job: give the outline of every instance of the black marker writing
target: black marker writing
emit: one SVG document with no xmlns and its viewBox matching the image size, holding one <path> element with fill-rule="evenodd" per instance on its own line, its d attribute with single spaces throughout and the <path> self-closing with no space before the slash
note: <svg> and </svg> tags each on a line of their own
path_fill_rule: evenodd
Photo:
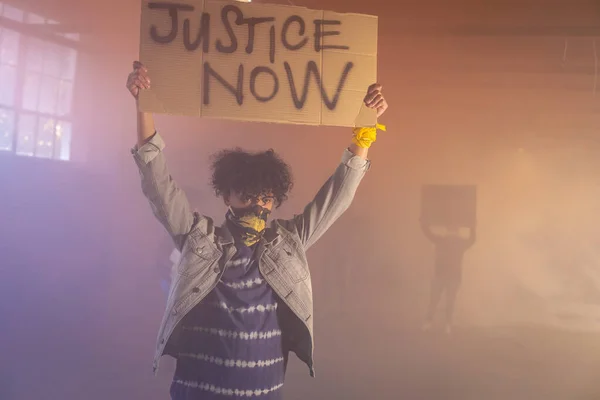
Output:
<svg viewBox="0 0 600 400">
<path fill-rule="evenodd" d="M 165 36 L 159 35 L 156 26 L 152 25 L 150 29 L 150 35 L 153 41 L 158 43 L 167 44 L 173 41 L 177 37 L 178 31 L 178 11 L 193 11 L 195 7 L 185 4 L 170 3 L 154 2 L 148 3 L 148 8 L 152 10 L 158 9 L 159 10 L 168 10 L 171 21 L 171 31 Z"/>
<path fill-rule="evenodd" d="M 236 78 L 230 77 L 228 82 L 207 60 L 203 65 L 203 105 L 210 105 L 211 86 L 216 82 L 233 95 L 238 105 L 242 107 L 245 97 L 244 90 L 249 90 L 250 94 L 260 103 L 265 103 L 274 99 L 280 92 L 280 79 L 273 68 L 265 66 L 256 66 L 250 72 L 248 81 L 249 85 L 244 88 L 244 64 L 239 64 Z M 248 25 L 248 41 L 245 48 L 246 54 L 252 54 L 257 40 L 256 27 L 261 24 L 269 23 L 269 62 L 275 64 L 277 34 L 275 24 L 275 17 L 257 17 L 245 18 L 241 9 L 235 5 L 227 4 L 221 10 L 221 21 L 229 40 L 227 44 L 219 38 L 215 41 L 216 49 L 219 53 L 231 54 L 236 52 L 239 48 L 234 26 Z M 290 96 L 296 109 L 300 110 L 304 108 L 309 94 L 311 78 L 313 75 L 323 103 L 330 110 L 335 110 L 354 64 L 350 62 L 346 62 L 334 92 L 330 96 L 323 84 L 322 73 L 315 61 L 308 61 L 301 85 L 295 86 L 300 77 L 295 80 L 290 63 L 285 61 L 283 65 L 290 88 Z M 166 34 L 158 32 L 159 28 L 153 24 L 150 28 L 150 37 L 155 43 L 168 44 L 177 39 L 181 12 L 188 12 L 196 10 L 192 5 L 163 2 L 152 2 L 147 5 L 150 10 L 167 11 L 170 18 L 170 31 Z M 187 51 L 195 51 L 201 48 L 202 53 L 208 53 L 211 46 L 211 15 L 204 11 L 200 17 L 198 31 L 193 33 L 189 18 L 183 19 L 183 45 Z M 299 15 L 290 15 L 283 23 L 280 35 L 280 41 L 284 48 L 290 51 L 302 50 L 308 44 L 310 34 L 306 34 L 307 28 L 306 21 Z M 349 50 L 349 46 L 325 44 L 324 38 L 341 35 L 339 30 L 327 30 L 327 26 L 342 26 L 341 20 L 314 20 L 314 49 L 317 53 L 328 49 Z M 272 91 L 262 90 L 258 93 L 257 88 L 268 87 L 265 79 L 272 79 Z M 233 21 L 230 17 L 231 13 L 236 17 Z M 262 74 L 263 80 L 257 83 Z"/>
<path fill-rule="evenodd" d="M 210 77 L 213 77 L 219 82 L 231 93 L 235 96 L 238 105 L 242 105 L 244 97 L 243 92 L 243 73 L 244 69 L 241 63 L 238 69 L 238 74 L 237 87 L 235 87 L 228 82 L 212 68 L 208 62 L 204 62 L 204 67 L 203 92 L 203 101 L 205 105 L 210 104 Z"/>
<path fill-rule="evenodd" d="M 275 17 L 263 17 L 261 18 L 248 18 L 243 20 L 242 23 L 248 24 L 248 42 L 246 48 L 246 53 L 251 54 L 253 50 L 254 45 L 255 33 L 255 26 L 260 23 L 271 22 L 275 21 Z"/>
<path fill-rule="evenodd" d="M 253 69 L 250 75 L 250 90 L 251 94 L 255 97 L 257 101 L 262 102 L 267 102 L 274 98 L 277 94 L 279 90 L 279 80 L 275 72 L 271 68 L 264 66 L 260 66 Z M 274 82 L 274 86 L 272 92 L 269 96 L 261 96 L 256 93 L 256 79 L 260 73 L 267 73 L 272 77 Z"/>
<path fill-rule="evenodd" d="M 242 11 L 237 7 L 233 5 L 225 5 L 221 11 L 221 19 L 227 33 L 231 41 L 231 45 L 225 47 L 219 38 L 216 43 L 216 48 L 219 52 L 228 54 L 233 53 L 237 50 L 237 38 L 229 20 L 229 13 L 231 12 L 235 13 L 236 17 L 235 21 L 236 25 L 241 25 L 244 20 Z"/>
<path fill-rule="evenodd" d="M 235 20 L 235 24 L 239 26 L 244 24 L 248 25 L 248 40 L 245 51 L 249 54 L 253 53 L 255 38 L 256 26 L 263 23 L 276 21 L 274 17 L 258 17 L 244 18 L 243 13 L 240 8 L 234 5 L 225 5 L 221 11 L 221 20 L 230 39 L 231 43 L 229 46 L 225 46 L 219 38 L 216 43 L 216 47 L 219 52 L 228 54 L 233 53 L 237 50 L 238 44 L 238 40 L 229 19 L 229 13 L 234 13 L 236 17 Z M 273 38 L 270 42 L 270 57 L 272 64 L 274 61 L 275 46 L 274 39 L 274 32 L 269 36 L 273 36 Z M 274 31 L 274 26 L 272 26 L 270 31 Z"/>
<path fill-rule="evenodd" d="M 183 27 L 184 35 L 184 44 L 185 48 L 189 51 L 195 51 L 199 46 L 202 42 L 203 46 L 202 50 L 205 54 L 209 52 L 210 38 L 210 14 L 204 12 L 201 17 L 200 26 L 196 38 L 193 43 L 190 40 L 191 35 L 190 30 L 190 23 L 189 19 L 185 19 Z"/>
<path fill-rule="evenodd" d="M 289 50 L 293 51 L 298 50 L 305 46 L 309 40 L 308 37 L 304 37 L 301 41 L 293 45 L 288 42 L 287 34 L 291 24 L 295 22 L 299 24 L 299 30 L 298 32 L 299 36 L 304 36 L 305 32 L 306 25 L 304 19 L 300 16 L 296 15 L 292 15 L 286 19 L 282 27 L 281 36 L 281 40 L 284 47 Z"/>
<path fill-rule="evenodd" d="M 326 31 L 324 27 L 326 25 L 341 25 L 341 21 L 333 20 L 314 20 L 315 28 L 315 41 L 314 46 L 316 53 L 326 49 L 330 49 L 349 50 L 349 46 L 333 45 L 323 45 L 321 39 L 328 36 L 337 36 L 341 34 L 339 31 Z"/>
<path fill-rule="evenodd" d="M 304 79 L 302 91 L 302 95 L 299 99 L 290 65 L 287 61 L 284 64 L 291 90 L 292 99 L 296 108 L 301 109 L 303 108 L 307 98 L 310 79 L 310 74 L 314 75 L 320 90 L 322 100 L 330 111 L 336 108 L 340 96 L 350 71 L 353 67 L 353 63 L 351 62 L 346 63 L 346 65 L 338 83 L 333 99 L 330 100 L 323 86 L 320 73 L 317 64 L 313 61 L 309 61 L 307 67 Z"/>
<path fill-rule="evenodd" d="M 273 24 L 270 29 L 270 52 L 269 54 L 270 58 L 270 62 L 273 64 L 275 61 L 275 49 L 276 51 L 275 42 L 275 27 Z"/>
</svg>

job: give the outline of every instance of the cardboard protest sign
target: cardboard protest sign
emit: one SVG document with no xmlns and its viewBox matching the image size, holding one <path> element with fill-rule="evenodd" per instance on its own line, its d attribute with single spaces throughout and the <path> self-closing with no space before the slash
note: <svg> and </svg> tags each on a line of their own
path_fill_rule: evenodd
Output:
<svg viewBox="0 0 600 400">
<path fill-rule="evenodd" d="M 178 115 L 213 117 L 239 120 L 337 126 L 374 126 L 376 122 L 375 111 L 363 107 L 363 99 L 369 85 L 376 82 L 378 17 L 355 14 L 342 14 L 290 6 L 204 0 L 179 0 L 172 2 L 142 1 L 140 60 L 148 69 L 152 82 L 152 88 L 141 92 L 139 106 L 142 111 Z"/>
</svg>

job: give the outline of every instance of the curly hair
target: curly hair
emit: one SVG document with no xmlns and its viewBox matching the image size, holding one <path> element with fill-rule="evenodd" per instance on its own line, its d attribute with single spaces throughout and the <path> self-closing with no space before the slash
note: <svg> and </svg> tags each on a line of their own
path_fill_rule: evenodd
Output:
<svg viewBox="0 0 600 400">
<path fill-rule="evenodd" d="M 239 148 L 221 150 L 213 155 L 211 168 L 212 172 L 211 184 L 217 196 L 228 196 L 232 193 L 251 196 L 272 195 L 277 208 L 287 199 L 293 185 L 293 178 L 289 167 L 272 149 L 262 152 L 250 153 Z"/>
</svg>

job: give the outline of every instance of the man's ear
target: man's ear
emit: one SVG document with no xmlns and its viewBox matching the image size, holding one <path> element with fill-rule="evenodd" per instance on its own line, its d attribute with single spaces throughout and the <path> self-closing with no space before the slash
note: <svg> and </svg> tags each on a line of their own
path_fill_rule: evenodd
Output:
<svg viewBox="0 0 600 400">
<path fill-rule="evenodd" d="M 227 194 L 223 194 L 223 200 L 225 205 L 229 207 L 230 205 L 230 196 L 228 192 Z"/>
</svg>

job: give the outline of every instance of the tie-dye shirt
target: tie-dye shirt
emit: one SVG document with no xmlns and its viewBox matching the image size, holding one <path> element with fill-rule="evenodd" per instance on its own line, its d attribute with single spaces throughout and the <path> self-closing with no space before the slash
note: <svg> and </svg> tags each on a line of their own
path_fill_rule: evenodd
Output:
<svg viewBox="0 0 600 400">
<path fill-rule="evenodd" d="M 264 400 L 281 400 L 284 375 L 284 361 L 280 328 L 277 316 L 277 297 L 261 276 L 254 255 L 254 248 L 238 245 L 236 254 L 228 263 L 221 279 L 214 290 L 184 318 L 176 370 L 171 389 L 172 400 L 202 400 L 248 398 Z"/>
</svg>

